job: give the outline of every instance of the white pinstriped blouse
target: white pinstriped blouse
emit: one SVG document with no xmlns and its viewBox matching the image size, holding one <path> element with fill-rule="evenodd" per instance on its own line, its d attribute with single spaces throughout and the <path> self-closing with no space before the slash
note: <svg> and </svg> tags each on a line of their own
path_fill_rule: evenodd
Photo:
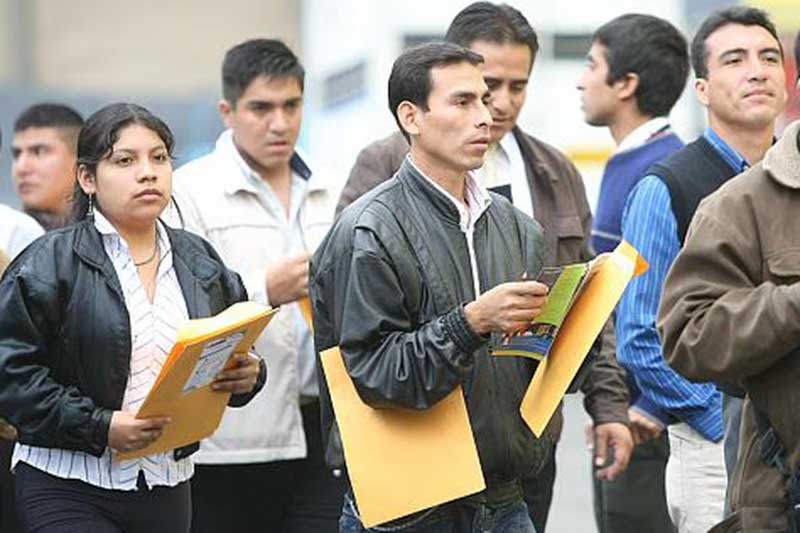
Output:
<svg viewBox="0 0 800 533">
<path fill-rule="evenodd" d="M 105 250 L 112 262 L 120 282 L 130 317 L 131 343 L 132 348 L 130 372 L 123 399 L 122 410 L 136 413 L 154 383 L 174 343 L 177 329 L 182 322 L 188 320 L 188 310 L 173 265 L 168 235 L 161 225 L 157 223 L 157 232 L 161 250 L 153 304 L 149 302 L 126 243 L 107 219 L 102 214 L 95 212 L 95 225 L 102 236 Z M 80 480 L 100 488 L 120 490 L 135 490 L 140 470 L 148 486 L 174 486 L 191 478 L 194 469 L 191 459 L 185 458 L 176 462 L 170 452 L 119 462 L 112 461 L 112 455 L 108 447 L 101 457 L 77 451 L 29 446 L 17 443 L 12 458 L 12 468 L 20 461 L 57 477 Z"/>
</svg>

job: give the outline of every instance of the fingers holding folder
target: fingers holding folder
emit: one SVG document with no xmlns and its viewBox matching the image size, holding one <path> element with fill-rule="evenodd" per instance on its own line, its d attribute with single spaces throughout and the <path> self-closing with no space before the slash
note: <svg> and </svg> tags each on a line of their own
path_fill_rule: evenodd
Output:
<svg viewBox="0 0 800 533">
<path fill-rule="evenodd" d="M 114 450 L 124 452 L 135 451 L 146 447 L 155 442 L 161 435 L 163 430 L 172 420 L 168 417 L 157 417 L 142 419 L 137 419 L 135 414 L 124 411 L 115 411 L 112 416 L 108 436 L 108 446 Z"/>
<path fill-rule="evenodd" d="M 242 352 L 231 355 L 231 364 L 219 373 L 211 384 L 212 390 L 219 392 L 230 392 L 234 394 L 241 394 L 251 392 L 255 386 L 259 373 L 259 357 L 255 355 Z"/>
</svg>

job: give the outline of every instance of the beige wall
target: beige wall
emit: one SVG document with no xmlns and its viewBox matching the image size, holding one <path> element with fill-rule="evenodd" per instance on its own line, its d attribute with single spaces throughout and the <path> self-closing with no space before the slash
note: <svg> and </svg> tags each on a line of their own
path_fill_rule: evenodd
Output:
<svg viewBox="0 0 800 533">
<path fill-rule="evenodd" d="M 300 2 L 291 0 L 136 0 L 0 0 L 0 34 L 6 36 L 0 44 L 0 57 L 9 60 L 0 67 L 0 80 L 14 82 L 17 77 L 28 78 L 35 86 L 47 89 L 70 90 L 125 94 L 188 94 L 207 90 L 219 91 L 220 66 L 225 50 L 237 43 L 251 37 L 280 37 L 299 53 Z M 19 65 L 26 49 L 32 65 Z M 14 32 L 15 27 L 27 30 Z"/>
</svg>

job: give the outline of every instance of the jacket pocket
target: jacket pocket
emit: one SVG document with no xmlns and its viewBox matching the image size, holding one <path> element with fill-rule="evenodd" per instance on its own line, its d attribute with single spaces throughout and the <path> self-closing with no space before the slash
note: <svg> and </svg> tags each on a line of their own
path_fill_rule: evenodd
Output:
<svg viewBox="0 0 800 533">
<path fill-rule="evenodd" d="M 583 229 L 580 218 L 576 215 L 558 216 L 558 225 L 557 230 L 559 239 L 576 238 L 582 239 L 584 236 Z"/>
<path fill-rule="evenodd" d="M 560 265 L 578 262 L 581 261 L 581 251 L 584 240 L 584 234 L 580 217 L 576 215 L 567 215 L 563 216 L 559 216 L 557 220 L 556 264 Z"/>
<path fill-rule="evenodd" d="M 785 250 L 771 254 L 765 259 L 768 279 L 773 282 L 779 285 L 785 285 L 794 283 L 800 280 L 800 249 Z"/>
</svg>

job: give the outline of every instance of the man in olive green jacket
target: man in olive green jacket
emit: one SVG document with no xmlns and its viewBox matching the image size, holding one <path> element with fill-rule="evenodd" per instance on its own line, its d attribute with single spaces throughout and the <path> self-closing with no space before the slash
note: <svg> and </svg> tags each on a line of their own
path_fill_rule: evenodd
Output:
<svg viewBox="0 0 800 533">
<path fill-rule="evenodd" d="M 800 385 L 800 207 L 800 120 L 789 126 L 780 140 L 768 151 L 763 161 L 723 186 L 700 204 L 689 230 L 685 244 L 667 277 L 658 321 L 667 360 L 675 370 L 692 380 L 740 383 L 748 393 L 743 413 L 738 462 L 729 486 L 728 498 L 732 513 L 714 532 L 788 532 L 786 487 L 789 477 L 797 474 L 800 461 Z M 762 454 L 763 445 L 770 437 L 766 430 L 771 426 L 784 449 L 785 471 L 769 462 L 774 454 Z M 759 427 L 756 412 L 764 415 L 768 425 Z"/>
</svg>

